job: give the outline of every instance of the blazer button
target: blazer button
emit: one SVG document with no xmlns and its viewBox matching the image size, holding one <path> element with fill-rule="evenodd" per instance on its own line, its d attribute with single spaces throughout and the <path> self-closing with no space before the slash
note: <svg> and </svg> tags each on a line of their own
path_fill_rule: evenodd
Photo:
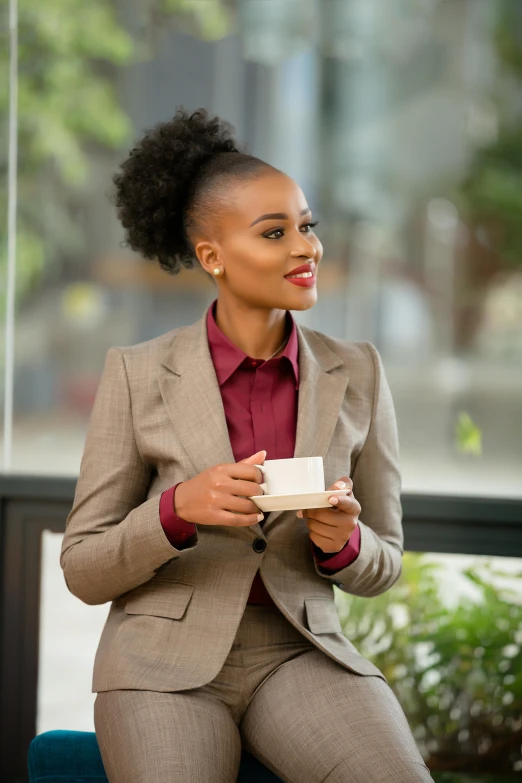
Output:
<svg viewBox="0 0 522 783">
<path fill-rule="evenodd" d="M 261 538 L 256 538 L 253 543 L 253 548 L 255 552 L 260 553 L 264 552 L 266 548 L 267 544 L 265 540 Z"/>
</svg>

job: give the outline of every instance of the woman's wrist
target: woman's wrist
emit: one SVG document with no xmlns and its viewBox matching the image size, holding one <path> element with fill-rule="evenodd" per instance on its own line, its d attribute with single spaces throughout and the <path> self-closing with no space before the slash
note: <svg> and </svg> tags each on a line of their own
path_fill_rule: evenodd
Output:
<svg viewBox="0 0 522 783">
<path fill-rule="evenodd" d="M 184 482 L 179 482 L 176 486 L 172 496 L 172 509 L 175 515 L 184 520 L 188 522 L 183 512 L 183 488 Z"/>
</svg>

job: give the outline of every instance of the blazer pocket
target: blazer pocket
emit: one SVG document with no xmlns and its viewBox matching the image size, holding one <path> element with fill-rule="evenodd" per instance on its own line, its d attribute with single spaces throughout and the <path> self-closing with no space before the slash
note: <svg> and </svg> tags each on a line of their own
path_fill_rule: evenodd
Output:
<svg viewBox="0 0 522 783">
<path fill-rule="evenodd" d="M 342 633 L 342 628 L 334 602 L 327 598 L 305 598 L 306 618 L 309 630 L 314 634 L 337 633 Z"/>
<path fill-rule="evenodd" d="M 129 598 L 124 606 L 124 610 L 127 614 L 148 615 L 178 620 L 182 618 L 193 595 L 194 585 L 178 582 L 156 582 L 146 590 Z"/>
</svg>

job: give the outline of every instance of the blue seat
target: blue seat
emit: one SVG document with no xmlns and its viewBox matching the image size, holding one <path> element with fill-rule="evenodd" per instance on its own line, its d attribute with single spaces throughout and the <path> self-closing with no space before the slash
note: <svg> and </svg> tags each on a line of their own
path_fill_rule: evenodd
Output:
<svg viewBox="0 0 522 783">
<path fill-rule="evenodd" d="M 78 731 L 56 730 L 42 733 L 34 738 L 30 745 L 28 755 L 29 783 L 108 783 L 101 757 L 95 733 Z M 250 754 L 244 751 L 242 757 L 237 783 L 280 783 L 282 781 Z"/>
</svg>

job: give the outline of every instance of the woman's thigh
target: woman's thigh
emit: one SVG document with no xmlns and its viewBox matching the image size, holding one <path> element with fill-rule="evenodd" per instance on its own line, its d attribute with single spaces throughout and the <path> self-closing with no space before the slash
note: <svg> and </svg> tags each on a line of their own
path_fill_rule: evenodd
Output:
<svg viewBox="0 0 522 783">
<path fill-rule="evenodd" d="M 94 707 L 95 730 L 109 783 L 217 783 L 235 783 L 240 763 L 241 745 L 239 731 L 226 706 L 213 696 L 197 690 L 171 693 L 131 690 L 121 690 L 98 693 Z"/>
<path fill-rule="evenodd" d="M 255 694 L 243 717 L 240 727 L 244 747 L 288 783 L 414 783 L 432 780 L 414 741 L 402 709 L 388 685 L 381 678 L 353 674 L 318 650 L 314 649 L 285 664 L 268 679 Z"/>
</svg>

